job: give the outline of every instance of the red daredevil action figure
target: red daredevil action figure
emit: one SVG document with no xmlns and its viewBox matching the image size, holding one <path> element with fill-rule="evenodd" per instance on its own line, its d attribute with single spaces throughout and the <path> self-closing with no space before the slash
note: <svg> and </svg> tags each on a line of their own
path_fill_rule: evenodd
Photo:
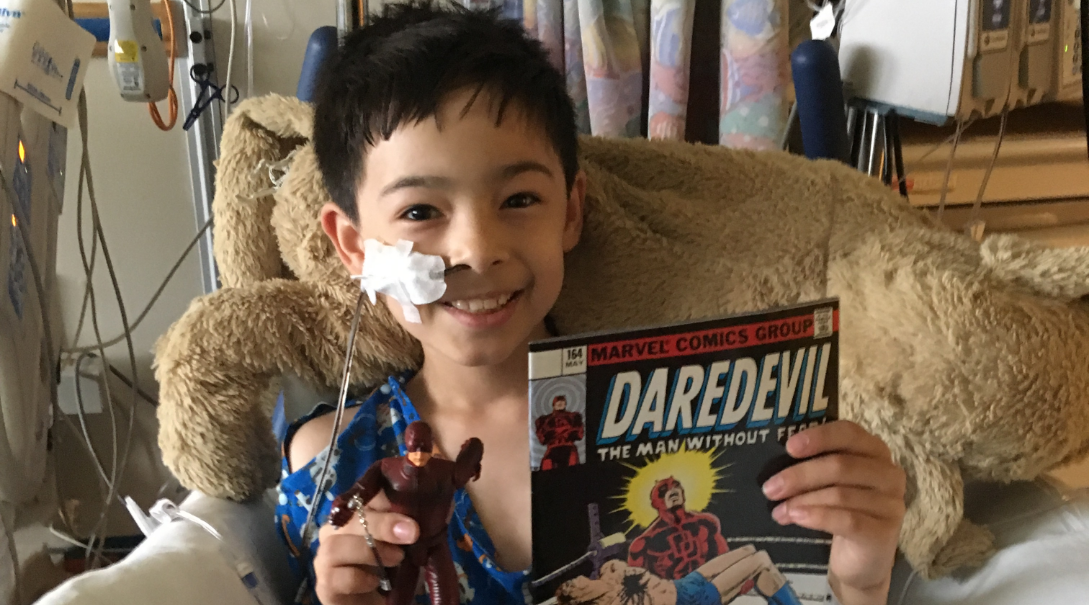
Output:
<svg viewBox="0 0 1089 605">
<path fill-rule="evenodd" d="M 552 402 L 553 412 L 535 419 L 535 430 L 538 440 L 547 447 L 542 459 L 540 470 L 549 470 L 553 468 L 576 466 L 579 462 L 578 450 L 575 442 L 584 438 L 584 426 L 581 413 L 566 411 L 566 398 L 561 395 L 555 397 Z"/>
<path fill-rule="evenodd" d="M 675 580 L 681 579 L 715 557 L 729 551 L 727 544 L 721 533 L 719 519 L 708 513 L 687 510 L 683 486 L 672 476 L 657 482 L 651 492 L 651 504 L 658 512 L 658 518 L 629 546 L 628 565 L 645 568 L 660 577 Z"/>
<path fill-rule="evenodd" d="M 360 480 L 347 491 L 336 498 L 331 509 L 329 522 L 337 528 L 347 523 L 351 516 L 381 492 L 385 492 L 393 512 L 406 515 L 417 522 L 420 531 L 418 541 L 404 548 L 405 556 L 395 572 L 391 589 L 387 596 L 387 605 L 408 605 L 413 601 L 421 568 L 425 569 L 426 580 L 432 605 L 456 605 L 460 603 L 459 586 L 447 538 L 448 520 L 455 492 L 480 476 L 483 445 L 479 439 L 472 438 L 464 443 L 455 462 L 433 457 L 433 440 L 430 426 L 421 420 L 409 424 L 404 434 L 406 456 L 381 459 L 372 464 Z"/>
</svg>

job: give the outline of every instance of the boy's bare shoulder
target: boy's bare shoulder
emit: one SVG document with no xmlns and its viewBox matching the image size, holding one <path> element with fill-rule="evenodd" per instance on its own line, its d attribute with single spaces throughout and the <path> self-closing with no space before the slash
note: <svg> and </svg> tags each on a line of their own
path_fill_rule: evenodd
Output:
<svg viewBox="0 0 1089 605">
<path fill-rule="evenodd" d="M 288 453 L 289 467 L 291 471 L 299 469 L 328 447 L 335 414 L 331 412 L 307 421 L 297 429 L 291 440 Z M 360 408 L 356 407 L 345 411 L 337 431 L 338 435 L 345 430 Z"/>
</svg>

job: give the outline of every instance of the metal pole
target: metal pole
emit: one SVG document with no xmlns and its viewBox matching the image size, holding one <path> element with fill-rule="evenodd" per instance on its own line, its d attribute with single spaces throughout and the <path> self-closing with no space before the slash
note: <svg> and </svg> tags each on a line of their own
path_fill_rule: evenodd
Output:
<svg viewBox="0 0 1089 605">
<path fill-rule="evenodd" d="M 863 115 L 862 127 L 859 133 L 861 141 L 860 151 L 858 159 L 858 169 L 866 174 L 873 176 L 880 176 L 883 160 L 883 123 L 882 116 L 877 109 L 867 108 Z"/>
<path fill-rule="evenodd" d="M 212 202 L 215 190 L 215 162 L 219 156 L 219 143 L 222 132 L 221 114 L 217 104 L 213 102 L 200 116 L 187 132 L 187 138 L 196 223 L 199 230 L 212 216 Z M 180 3 L 184 14 L 186 40 L 188 51 L 186 58 L 179 60 L 180 66 L 182 99 L 180 112 L 181 116 L 187 116 L 202 93 L 202 85 L 189 76 L 194 65 L 212 66 L 207 72 L 209 82 L 218 86 L 212 33 L 211 0 L 191 0 L 193 5 L 186 2 Z M 198 244 L 203 289 L 206 294 L 219 289 L 219 275 L 213 255 L 212 236 L 213 230 L 209 229 Z M 230 91 L 225 89 L 224 94 L 229 95 Z"/>
</svg>

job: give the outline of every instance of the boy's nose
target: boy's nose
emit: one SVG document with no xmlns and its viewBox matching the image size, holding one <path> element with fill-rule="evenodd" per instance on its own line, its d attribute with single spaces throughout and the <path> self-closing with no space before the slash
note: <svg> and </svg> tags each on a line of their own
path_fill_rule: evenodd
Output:
<svg viewBox="0 0 1089 605">
<path fill-rule="evenodd" d="M 487 216 L 472 215 L 463 217 L 451 227 L 449 253 L 451 266 L 466 265 L 479 273 L 485 272 L 491 267 L 502 263 L 509 259 L 510 253 L 507 236 L 500 222 Z"/>
</svg>

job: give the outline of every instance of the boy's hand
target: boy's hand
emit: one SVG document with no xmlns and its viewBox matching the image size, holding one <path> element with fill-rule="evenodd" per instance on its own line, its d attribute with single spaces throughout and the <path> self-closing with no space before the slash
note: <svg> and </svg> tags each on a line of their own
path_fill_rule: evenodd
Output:
<svg viewBox="0 0 1089 605">
<path fill-rule="evenodd" d="M 785 500 L 771 512 L 776 521 L 782 524 L 792 524 L 833 534 L 828 580 L 842 605 L 886 604 L 899 533 L 905 510 L 904 498 L 906 479 L 903 470 L 893 462 L 888 448 L 882 441 L 849 421 L 837 421 L 806 430 L 790 438 L 785 446 L 792 457 L 807 459 L 777 474 L 764 484 L 765 495 L 773 500 Z"/>
<path fill-rule="evenodd" d="M 341 528 L 325 523 L 319 530 L 320 543 L 313 562 L 316 580 L 315 590 L 320 601 L 325 605 L 379 605 L 385 603 L 385 597 L 378 593 L 379 577 L 375 557 L 365 538 L 368 530 L 375 541 L 383 566 L 395 567 L 402 561 L 404 554 L 401 546 L 414 543 L 418 537 L 419 530 L 416 522 L 406 516 L 389 512 L 389 502 L 384 494 L 378 494 L 364 509 L 367 526 L 365 531 L 356 514 Z"/>
</svg>

